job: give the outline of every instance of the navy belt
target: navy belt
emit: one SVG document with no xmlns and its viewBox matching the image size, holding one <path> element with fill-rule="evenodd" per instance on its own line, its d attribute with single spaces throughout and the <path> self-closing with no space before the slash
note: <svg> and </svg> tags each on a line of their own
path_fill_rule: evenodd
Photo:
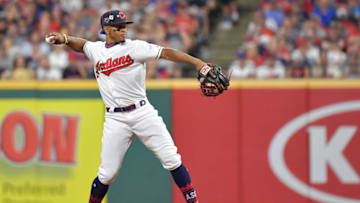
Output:
<svg viewBox="0 0 360 203">
<path fill-rule="evenodd" d="M 106 107 L 106 111 L 109 112 L 128 112 L 140 107 L 145 105 L 146 103 L 146 101 L 145 100 L 141 100 L 139 103 L 139 105 L 133 104 L 130 105 L 125 107 L 117 107 L 113 108 L 109 107 Z"/>
</svg>

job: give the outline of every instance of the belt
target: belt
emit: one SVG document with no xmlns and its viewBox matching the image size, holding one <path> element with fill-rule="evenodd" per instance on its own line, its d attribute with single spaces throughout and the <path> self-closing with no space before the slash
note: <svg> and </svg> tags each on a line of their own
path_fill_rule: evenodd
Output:
<svg viewBox="0 0 360 203">
<path fill-rule="evenodd" d="M 141 100 L 141 101 L 137 103 L 139 104 L 132 104 L 128 106 L 122 107 L 106 107 L 106 111 L 109 112 L 128 112 L 145 105 L 146 103 L 146 101 L 145 100 Z"/>
</svg>

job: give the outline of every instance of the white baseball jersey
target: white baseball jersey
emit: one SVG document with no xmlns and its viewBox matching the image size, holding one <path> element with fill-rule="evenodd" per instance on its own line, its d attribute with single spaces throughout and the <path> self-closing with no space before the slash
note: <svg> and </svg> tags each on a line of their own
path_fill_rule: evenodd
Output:
<svg viewBox="0 0 360 203">
<path fill-rule="evenodd" d="M 118 107 L 127 106 L 133 104 L 138 104 L 140 100 L 146 100 L 146 105 L 129 112 L 105 112 L 105 119 L 102 139 L 101 162 L 98 173 L 99 180 L 104 184 L 109 184 L 115 179 L 116 175 L 122 164 L 123 159 L 133 139 L 134 133 L 144 145 L 158 157 L 164 168 L 168 170 L 173 170 L 181 165 L 181 156 L 177 153 L 177 149 L 162 119 L 158 114 L 157 110 L 147 101 L 145 87 L 146 71 L 145 60 L 150 59 L 157 59 L 161 56 L 162 47 L 139 40 L 132 40 L 126 39 L 126 41 L 108 48 L 105 47 L 105 42 L 86 42 L 83 48 L 84 52 L 93 63 L 96 76 L 100 92 L 106 107 Z"/>
<path fill-rule="evenodd" d="M 163 47 L 139 40 L 134 40 L 126 39 L 125 43 L 120 43 L 109 48 L 105 48 L 105 42 L 101 41 L 93 42 L 87 41 L 83 48 L 84 52 L 94 65 L 94 70 L 97 80 L 100 92 L 104 102 L 107 107 L 113 107 L 128 106 L 146 98 L 145 80 L 146 76 L 146 69 L 145 60 L 150 59 L 157 59 L 160 57 Z"/>
</svg>

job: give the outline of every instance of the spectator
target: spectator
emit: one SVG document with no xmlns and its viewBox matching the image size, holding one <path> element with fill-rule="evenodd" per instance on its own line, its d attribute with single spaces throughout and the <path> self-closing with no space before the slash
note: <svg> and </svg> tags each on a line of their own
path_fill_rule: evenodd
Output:
<svg viewBox="0 0 360 203">
<path fill-rule="evenodd" d="M 88 7 L 92 9 L 96 9 L 101 8 L 101 7 L 108 4 L 109 2 L 113 3 L 110 1 L 106 1 L 106 3 L 105 5 L 105 0 L 88 0 Z M 127 7 L 126 10 L 128 9 Z"/>
<path fill-rule="evenodd" d="M 177 9 L 175 20 L 177 26 L 180 32 L 184 32 L 189 35 L 192 36 L 195 34 L 198 28 L 198 24 L 196 20 L 193 16 L 190 15 L 188 5 L 184 2 L 180 4 L 180 5 Z"/>
<path fill-rule="evenodd" d="M 357 22 L 359 20 L 360 14 L 360 3 L 359 5 L 358 0 L 349 0 L 348 3 L 348 10 L 349 20 L 354 21 L 352 22 Z"/>
<path fill-rule="evenodd" d="M 14 41 L 15 42 L 15 46 L 18 47 L 19 53 L 18 51 L 17 55 L 21 55 L 27 58 L 31 57 L 32 53 L 32 45 L 31 43 L 25 35 L 18 35 L 14 33 L 12 36 L 13 36 L 17 35 Z M 22 22 L 24 22 L 23 20 Z"/>
<path fill-rule="evenodd" d="M 37 21 L 36 14 L 36 6 L 35 4 L 31 2 L 26 2 L 28 3 L 23 3 L 19 6 L 21 6 L 22 13 L 22 17 L 25 21 L 26 23 L 27 35 L 30 35 L 34 30 L 34 26 Z"/>
<path fill-rule="evenodd" d="M 323 39 L 327 37 L 327 32 L 328 32 L 327 28 L 321 25 L 321 20 L 315 15 L 311 15 L 309 21 L 308 19 L 309 24 L 310 24 L 308 29 L 310 29 L 314 30 L 315 34 L 315 38 L 317 38 L 319 40 Z M 305 33 L 305 30 L 304 31 Z"/>
<path fill-rule="evenodd" d="M 36 31 L 32 33 L 30 37 L 30 41 L 32 45 L 32 54 L 34 51 L 34 46 L 38 46 L 39 48 L 39 54 L 43 56 L 47 56 L 50 52 L 51 51 L 50 47 L 45 41 L 40 38 L 40 36 L 39 32 Z"/>
<path fill-rule="evenodd" d="M 11 23 L 16 23 L 16 22 L 18 19 L 20 17 L 18 12 L 17 11 L 17 6 L 15 2 L 9 2 L 5 7 L 5 11 L 6 15 L 5 16 L 6 22 Z"/>
<path fill-rule="evenodd" d="M 83 1 L 79 0 L 73 1 L 75 0 L 60 0 L 60 4 L 62 9 L 63 10 L 69 14 L 80 10 L 83 8 Z"/>
<path fill-rule="evenodd" d="M 19 37 L 17 24 L 16 23 L 12 23 L 8 25 L 6 35 L 14 40 L 15 44 L 19 44 L 17 42 L 18 37 Z"/>
<path fill-rule="evenodd" d="M 173 62 L 169 62 L 165 60 L 163 60 L 157 61 L 153 60 L 148 62 L 148 77 L 153 78 L 163 79 L 170 78 L 181 77 L 177 71 L 174 63 Z"/>
<path fill-rule="evenodd" d="M 334 45 L 331 46 L 327 54 L 328 67 L 327 68 L 327 76 L 333 78 L 339 78 L 343 77 L 344 72 L 344 67 L 346 59 L 346 54 L 341 51 L 339 46 L 338 46 L 334 44 Z"/>
<path fill-rule="evenodd" d="M 360 77 L 360 66 L 358 62 L 353 62 L 352 64 L 351 62 L 347 68 L 347 70 L 346 74 L 347 78 L 354 79 L 355 79 Z"/>
<path fill-rule="evenodd" d="M 342 49 L 345 47 L 345 35 L 342 31 L 343 28 L 337 23 L 334 20 L 331 25 L 329 29 L 328 28 L 328 33 L 327 37 L 323 40 L 322 45 L 321 43 L 322 48 L 328 50 L 331 46 L 335 45 Z"/>
<path fill-rule="evenodd" d="M 311 39 L 307 39 L 299 38 L 297 44 L 298 42 L 298 48 L 293 51 L 292 56 L 292 61 L 297 62 L 301 61 L 304 62 L 306 61 L 306 63 L 312 66 L 314 66 L 319 62 L 320 58 L 320 52 L 319 48 L 313 45 Z"/>
<path fill-rule="evenodd" d="M 100 26 L 99 23 L 94 21 L 87 32 L 85 34 L 86 38 L 91 41 L 98 41 L 100 40 L 99 35 Z"/>
<path fill-rule="evenodd" d="M 62 19 L 63 21 L 63 16 L 62 11 L 59 5 L 56 5 L 52 8 L 51 13 L 49 29 L 50 32 L 59 32 L 63 24 Z"/>
<path fill-rule="evenodd" d="M 275 55 L 269 55 L 264 64 L 259 67 L 258 67 L 256 75 L 258 79 L 272 79 L 277 78 L 282 79 L 280 78 L 285 78 L 286 74 L 285 72 L 285 68 L 279 60 L 278 61 Z"/>
<path fill-rule="evenodd" d="M 8 37 L 6 37 L 3 42 L 3 45 L 5 52 L 6 55 L 11 62 L 12 64 L 14 61 L 15 57 L 20 51 L 18 47 L 13 44 L 13 42 L 12 38 Z"/>
<path fill-rule="evenodd" d="M 33 46 L 31 47 L 33 47 L 31 59 L 29 62 L 29 67 L 33 70 L 37 69 L 38 65 L 39 67 L 40 61 L 42 56 L 40 52 L 40 48 L 39 44 L 33 44 Z"/>
<path fill-rule="evenodd" d="M 177 28 L 176 23 L 174 20 L 170 19 L 168 22 L 168 28 L 165 36 L 169 46 L 176 49 L 187 52 L 191 48 L 192 44 L 192 39 L 184 32 L 186 31 L 180 31 L 178 27 Z"/>
<path fill-rule="evenodd" d="M 23 56 L 17 56 L 15 60 L 15 64 L 13 69 L 11 70 L 9 70 L 3 74 L 5 78 L 2 79 L 20 80 L 30 80 L 35 79 L 35 75 L 33 71 L 32 70 L 28 68 L 26 60 Z"/>
<path fill-rule="evenodd" d="M 259 53 L 258 48 L 256 43 L 253 43 L 249 42 L 251 43 L 246 43 L 246 55 L 248 59 L 254 62 L 256 66 L 259 66 L 263 64 L 264 62 L 264 57 L 262 57 Z"/>
<path fill-rule="evenodd" d="M 0 41 L 3 41 L 4 40 L 7 29 L 7 24 L 6 26 L 5 20 L 4 20 L 0 18 Z"/>
<path fill-rule="evenodd" d="M 0 76 L 7 70 L 11 68 L 12 64 L 12 62 L 8 56 L 6 54 L 5 48 L 1 46 L 0 49 Z"/>
<path fill-rule="evenodd" d="M 310 67 L 305 61 L 301 60 L 299 61 L 294 61 L 290 67 L 289 69 L 288 67 L 287 75 L 288 75 L 292 78 L 306 78 L 310 77 Z"/>
<path fill-rule="evenodd" d="M 247 60 L 245 52 L 239 51 L 237 54 L 237 59 L 234 61 L 232 63 L 229 68 L 229 72 L 231 73 L 232 78 L 236 79 L 241 78 L 254 78 L 256 74 L 256 70 L 254 62 L 250 60 Z"/>
<path fill-rule="evenodd" d="M 69 60 L 68 53 L 65 51 L 63 46 L 54 46 L 53 50 L 49 55 L 48 60 L 49 58 L 50 69 L 52 69 L 54 71 L 58 72 L 59 75 L 63 75 L 62 74 L 64 70 L 69 64 Z"/>
<path fill-rule="evenodd" d="M 348 78 L 359 78 L 360 70 L 359 56 L 358 53 L 353 53 L 348 55 L 348 59 L 345 65 L 345 74 L 344 76 Z"/>
<path fill-rule="evenodd" d="M 327 53 L 328 52 L 324 51 L 320 53 L 320 58 L 319 63 L 312 67 L 310 73 L 312 77 L 317 78 L 325 78 L 327 74 L 328 61 L 327 58 Z"/>
<path fill-rule="evenodd" d="M 358 71 L 355 67 L 357 63 L 351 61 L 347 55 L 351 56 L 360 52 L 360 16 L 358 0 L 305 0 L 301 1 L 283 0 L 264 0 L 260 9 L 256 11 L 254 20 L 249 24 L 246 36 L 246 51 L 249 59 L 253 60 L 258 68 L 257 74 L 265 71 L 269 61 L 266 56 L 275 54 L 277 58 L 281 61 L 286 71 L 286 77 L 297 78 L 304 78 L 308 77 L 321 78 L 333 78 L 356 77 Z M 279 13 L 283 13 L 283 17 L 280 17 Z"/>
<path fill-rule="evenodd" d="M 264 12 L 266 19 L 274 21 L 276 23 L 277 27 L 282 26 L 283 21 L 284 17 L 284 12 L 277 8 L 281 5 L 276 3 L 278 2 L 272 1 L 268 2 L 267 2 L 264 7 Z"/>
<path fill-rule="evenodd" d="M 259 35 L 260 30 L 262 30 L 265 23 L 265 18 L 262 12 L 258 11 L 256 11 L 254 15 L 254 20 L 251 22 L 249 22 L 246 33 L 246 36 L 248 40 L 253 40 L 255 35 Z"/>
<path fill-rule="evenodd" d="M 49 12 L 45 11 L 41 13 L 40 16 L 39 20 L 36 26 L 36 30 L 39 32 L 40 36 L 45 36 L 45 34 L 49 32 L 50 28 L 51 18 Z"/>
<path fill-rule="evenodd" d="M 62 73 L 55 69 L 52 69 L 50 66 L 48 58 L 44 56 L 42 56 L 40 60 L 40 64 L 38 66 L 36 70 L 36 76 L 38 80 L 58 80 L 62 79 Z"/>
<path fill-rule="evenodd" d="M 317 4 L 314 9 L 313 12 L 314 14 L 318 16 L 321 20 L 322 25 L 327 26 L 329 26 L 331 22 L 336 16 L 336 10 L 331 4 L 330 0 L 316 0 Z"/>
<path fill-rule="evenodd" d="M 81 67 L 77 64 L 76 63 L 72 64 L 65 69 L 62 76 L 63 79 L 82 79 L 87 78 L 87 72 Z"/>
<path fill-rule="evenodd" d="M 283 26 L 278 29 L 277 36 L 282 39 L 284 39 L 288 42 L 292 43 L 296 43 L 295 42 L 299 35 L 299 31 L 297 28 L 295 22 L 297 22 L 290 17 L 285 17 L 283 22 Z"/>
<path fill-rule="evenodd" d="M 271 53 L 277 53 L 277 56 L 280 61 L 285 65 L 283 66 L 288 66 L 291 62 L 291 57 L 290 46 L 286 41 L 284 38 L 278 38 L 275 39 L 274 37 L 276 43 L 279 43 L 275 46 L 277 46 L 277 51 Z"/>
<path fill-rule="evenodd" d="M 231 12 L 230 7 L 226 6 L 225 6 L 223 7 L 222 8 L 222 13 L 224 14 L 220 23 L 219 24 L 218 28 L 221 30 L 228 30 L 232 29 L 233 25 L 231 17 Z"/>
<path fill-rule="evenodd" d="M 351 79 L 358 79 L 360 76 L 360 69 L 358 64 L 352 64 L 349 68 L 349 70 L 347 74 L 347 77 Z"/>
<path fill-rule="evenodd" d="M 221 4 L 222 14 L 222 18 L 220 23 L 219 24 L 219 29 L 224 30 L 230 30 L 233 26 L 234 25 L 238 23 L 239 19 L 239 13 L 237 7 L 236 1 L 226 1 Z"/>
</svg>

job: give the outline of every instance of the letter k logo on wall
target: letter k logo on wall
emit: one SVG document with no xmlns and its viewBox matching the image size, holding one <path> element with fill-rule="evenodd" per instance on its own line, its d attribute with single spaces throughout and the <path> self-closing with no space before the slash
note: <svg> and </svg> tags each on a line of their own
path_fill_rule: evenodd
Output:
<svg viewBox="0 0 360 203">
<path fill-rule="evenodd" d="M 343 153 L 349 143 L 357 130 L 357 126 L 341 126 L 337 129 L 335 133 L 327 143 L 327 135 L 325 126 L 310 126 L 308 129 L 309 134 L 310 146 L 310 182 L 314 184 L 326 184 L 328 177 L 328 168 L 331 168 L 336 175 L 342 183 L 347 184 L 356 184 L 360 183 L 360 178 L 354 169 L 349 161 L 344 155 Z"/>
</svg>

